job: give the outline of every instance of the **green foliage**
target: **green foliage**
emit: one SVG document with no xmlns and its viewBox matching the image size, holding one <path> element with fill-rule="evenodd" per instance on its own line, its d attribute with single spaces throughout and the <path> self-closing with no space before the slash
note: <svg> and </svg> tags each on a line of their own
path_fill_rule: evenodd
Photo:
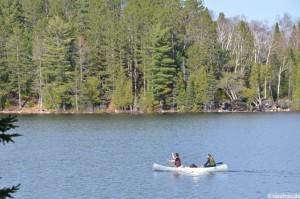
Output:
<svg viewBox="0 0 300 199">
<path fill-rule="evenodd" d="M 21 28 L 24 23 L 24 17 L 22 12 L 22 6 L 20 2 L 20 0 L 9 1 L 5 0 L 1 0 L 0 3 L 0 11 L 1 17 L 2 19 L 0 20 L 4 26 L 4 32 L 5 36 L 8 36 L 13 33 L 13 28 L 17 27 L 20 28 Z"/>
<path fill-rule="evenodd" d="M 6 187 L 2 189 L 0 189 L 0 199 L 11 198 L 13 198 L 12 194 L 17 192 L 20 188 L 20 184 L 16 185 L 18 186 L 14 186 L 10 188 L 6 188 Z"/>
<path fill-rule="evenodd" d="M 153 27 L 151 34 L 151 38 L 150 42 L 151 42 L 150 48 L 151 56 L 151 64 L 147 70 L 147 76 L 145 77 L 149 82 L 149 89 L 153 96 L 154 103 L 154 107 L 162 106 L 161 103 L 166 103 L 167 99 L 170 95 L 172 90 L 172 84 L 173 76 L 175 72 L 175 68 L 174 61 L 171 56 L 171 50 L 172 48 L 169 42 L 168 33 L 169 29 L 162 29 L 160 24 L 158 24 Z"/>
<path fill-rule="evenodd" d="M 82 87 L 80 91 L 80 102 L 84 109 L 85 108 L 87 107 L 94 110 L 95 105 L 99 104 L 100 102 L 100 93 L 99 89 L 100 81 L 97 77 L 92 77 L 88 78 L 82 82 Z"/>
<path fill-rule="evenodd" d="M 249 80 L 249 84 L 250 84 L 249 88 L 245 89 L 242 95 L 248 100 L 248 103 L 252 103 L 252 102 L 256 103 L 257 99 L 260 97 L 261 93 L 260 94 L 261 88 L 261 81 L 260 74 L 261 76 L 260 67 L 258 64 L 253 64 L 251 68 L 251 71 Z"/>
<path fill-rule="evenodd" d="M 43 41 L 44 42 L 45 52 L 41 58 L 43 70 L 43 74 L 42 74 L 45 87 L 47 89 L 52 100 L 51 100 L 56 109 L 59 110 L 61 106 L 65 106 L 66 101 L 69 97 L 68 87 L 70 76 L 68 75 L 70 71 L 75 71 L 72 65 L 71 54 L 70 55 L 72 45 L 73 37 L 72 32 L 73 28 L 71 24 L 67 23 L 59 17 L 55 17 L 50 19 L 47 26 L 48 31 Z"/>
<path fill-rule="evenodd" d="M 297 64 L 295 68 L 295 74 L 294 72 L 295 78 L 294 87 L 295 89 L 293 90 L 295 90 L 293 95 L 294 105 L 294 109 L 299 110 L 300 110 L 300 54 L 299 52 L 297 60 Z M 300 51 L 300 48 L 299 49 Z"/>
<path fill-rule="evenodd" d="M 257 91 L 254 89 L 249 88 L 245 88 L 242 93 L 241 95 L 244 99 L 245 98 L 247 103 L 250 104 L 254 102 L 256 102 L 257 96 Z"/>
<path fill-rule="evenodd" d="M 19 121 L 16 118 L 16 116 L 12 117 L 13 116 L 9 116 L 7 117 L 1 118 L 0 121 L 0 131 L 3 133 L 11 129 L 15 129 L 17 127 L 19 126 L 17 126 L 12 123 Z"/>
<path fill-rule="evenodd" d="M 184 111 L 186 109 L 185 105 L 186 105 L 187 96 L 185 88 L 185 85 L 183 80 L 182 75 L 180 72 L 177 76 L 177 78 L 175 80 L 175 86 L 173 90 L 174 96 L 175 96 L 174 101 L 175 104 L 174 105 L 176 104 L 178 110 L 180 111 Z"/>
<path fill-rule="evenodd" d="M 201 68 L 197 70 L 192 74 L 190 75 L 187 87 L 188 106 L 193 110 L 195 110 L 199 109 L 201 105 L 206 105 L 208 104 L 209 90 L 209 86 L 208 75 L 205 68 L 201 66 Z"/>
<path fill-rule="evenodd" d="M 106 106 L 113 104 L 119 109 L 133 108 L 134 111 L 142 110 L 192 110 L 213 109 L 216 103 L 224 100 L 246 100 L 250 103 L 260 103 L 264 99 L 297 98 L 298 82 L 296 57 L 299 53 L 299 24 L 293 25 L 288 18 L 279 21 L 271 32 L 269 26 L 256 22 L 249 23 L 239 18 L 226 18 L 222 12 L 215 22 L 204 1 L 194 0 L 53 0 L 12 0 L 0 0 L 0 109 L 11 108 L 23 108 L 28 100 L 39 103 L 41 112 L 45 108 L 60 110 L 77 109 L 93 109 L 97 106 Z M 252 65 L 259 62 L 258 70 Z M 121 73 L 120 68 L 125 69 Z"/>
<path fill-rule="evenodd" d="M 222 74 L 223 76 L 220 80 L 219 84 L 219 88 L 220 88 L 226 93 L 230 100 L 240 100 L 241 93 L 244 91 L 245 87 L 245 83 L 243 79 L 243 75 L 241 74 L 236 74 L 225 72 Z"/>
<path fill-rule="evenodd" d="M 198 32 L 197 37 L 198 37 L 195 43 L 190 46 L 187 51 L 187 64 L 191 72 L 198 69 L 201 66 L 216 66 L 217 64 L 218 51 L 220 50 L 220 46 L 218 45 L 217 38 L 216 24 L 214 23 L 208 10 L 209 9 L 205 9 L 204 11 L 200 13 L 199 20 L 199 24 L 197 27 L 199 30 L 196 31 Z"/>
<path fill-rule="evenodd" d="M 115 105 L 116 109 L 122 109 L 126 108 L 126 106 L 132 105 L 133 99 L 132 87 L 132 83 L 130 79 L 127 78 L 124 72 L 123 68 L 122 67 L 118 73 L 118 80 L 117 78 L 116 83 L 115 90 L 113 96 L 113 104 Z"/>
<path fill-rule="evenodd" d="M 27 98 L 31 93 L 31 87 L 30 83 L 32 76 L 32 72 L 33 68 L 31 64 L 31 60 L 27 56 L 31 53 L 28 47 L 28 42 L 30 42 L 28 33 L 21 29 L 16 26 L 13 30 L 13 35 L 8 38 L 7 43 L 7 64 L 9 73 L 10 81 L 10 85 L 14 86 L 11 91 L 13 95 L 17 95 L 19 99 L 19 109 L 22 105 L 21 99 L 24 94 Z"/>
<path fill-rule="evenodd" d="M 43 62 L 46 68 L 45 74 L 47 77 L 47 82 L 51 82 L 55 83 L 55 80 L 59 82 L 65 81 L 65 73 L 71 69 L 71 64 L 69 59 L 70 55 L 71 42 L 73 39 L 72 32 L 72 28 L 71 24 L 66 23 L 60 17 L 56 17 L 49 20 L 47 29 L 48 29 L 47 35 L 44 40 L 46 51 L 43 58 Z"/>
</svg>

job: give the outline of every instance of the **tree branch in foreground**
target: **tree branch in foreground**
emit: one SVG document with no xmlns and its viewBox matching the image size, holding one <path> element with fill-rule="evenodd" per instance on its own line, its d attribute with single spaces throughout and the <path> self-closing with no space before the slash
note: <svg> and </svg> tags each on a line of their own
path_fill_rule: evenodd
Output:
<svg viewBox="0 0 300 199">
<path fill-rule="evenodd" d="M 4 188 L 0 190 L 0 199 L 4 199 L 8 197 L 8 198 L 12 198 L 14 197 L 10 194 L 12 194 L 18 191 L 20 186 L 20 184 L 16 185 L 18 186 L 14 186 L 11 188 Z"/>
</svg>

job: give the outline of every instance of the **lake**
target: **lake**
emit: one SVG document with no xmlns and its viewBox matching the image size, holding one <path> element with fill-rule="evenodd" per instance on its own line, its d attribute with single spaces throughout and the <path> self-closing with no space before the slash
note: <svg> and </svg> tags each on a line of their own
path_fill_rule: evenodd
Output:
<svg viewBox="0 0 300 199">
<path fill-rule="evenodd" d="M 21 126 L 12 132 L 20 133 L 24 136 L 15 138 L 15 144 L 11 143 L 1 146 L 0 155 L 0 188 L 21 184 L 20 190 L 14 196 L 18 199 L 61 199 L 132 198 L 228 198 L 268 198 L 269 193 L 300 193 L 300 113 L 200 113 L 198 114 L 174 114 L 130 115 L 125 114 L 113 115 L 19 115 L 17 125 Z M 227 163 L 230 172 L 224 172 L 201 175 L 196 175 L 165 172 L 154 172 L 151 167 L 154 162 L 165 165 L 169 165 L 166 160 L 171 158 L 171 152 L 179 152 L 183 165 L 201 165 L 205 163 L 207 158 L 207 153 L 212 153 L 216 162 L 222 162 Z"/>
</svg>

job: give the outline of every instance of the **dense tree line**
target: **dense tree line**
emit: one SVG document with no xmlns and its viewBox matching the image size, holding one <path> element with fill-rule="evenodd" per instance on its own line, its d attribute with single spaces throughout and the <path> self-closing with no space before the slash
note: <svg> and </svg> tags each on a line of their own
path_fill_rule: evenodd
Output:
<svg viewBox="0 0 300 199">
<path fill-rule="evenodd" d="M 164 110 L 190 111 L 213 110 L 224 101 L 241 101 L 250 106 L 258 107 L 266 100 L 277 101 L 281 99 L 289 99 L 294 107 L 298 108 L 300 104 L 300 22 L 294 22 L 287 13 L 275 24 L 270 25 L 255 21 L 248 22 L 241 17 L 227 18 L 221 12 L 215 21 L 203 1 L 191 0 L 36 0 L 0 0 L 0 108 L 17 107 L 21 110 L 24 106 L 37 107 L 41 110 L 53 109 L 57 111 L 73 110 L 80 111 L 112 107 L 117 110 L 147 111 Z"/>
</svg>

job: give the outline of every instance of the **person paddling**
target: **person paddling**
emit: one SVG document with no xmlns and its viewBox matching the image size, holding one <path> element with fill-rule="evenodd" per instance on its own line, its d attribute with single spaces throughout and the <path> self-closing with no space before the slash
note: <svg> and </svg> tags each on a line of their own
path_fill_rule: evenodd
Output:
<svg viewBox="0 0 300 199">
<path fill-rule="evenodd" d="M 180 160 L 179 155 L 177 152 L 175 155 L 175 158 L 174 162 L 176 163 L 174 163 L 176 167 L 181 167 L 181 158 Z"/>
<path fill-rule="evenodd" d="M 169 160 L 169 162 L 174 162 L 174 165 L 177 167 L 181 167 L 181 160 L 178 153 L 175 153 L 175 156 L 172 152 L 173 160 Z"/>
<path fill-rule="evenodd" d="M 215 167 L 216 165 L 214 159 L 211 154 L 208 154 L 208 159 L 206 163 L 205 162 L 204 167 Z"/>
</svg>

